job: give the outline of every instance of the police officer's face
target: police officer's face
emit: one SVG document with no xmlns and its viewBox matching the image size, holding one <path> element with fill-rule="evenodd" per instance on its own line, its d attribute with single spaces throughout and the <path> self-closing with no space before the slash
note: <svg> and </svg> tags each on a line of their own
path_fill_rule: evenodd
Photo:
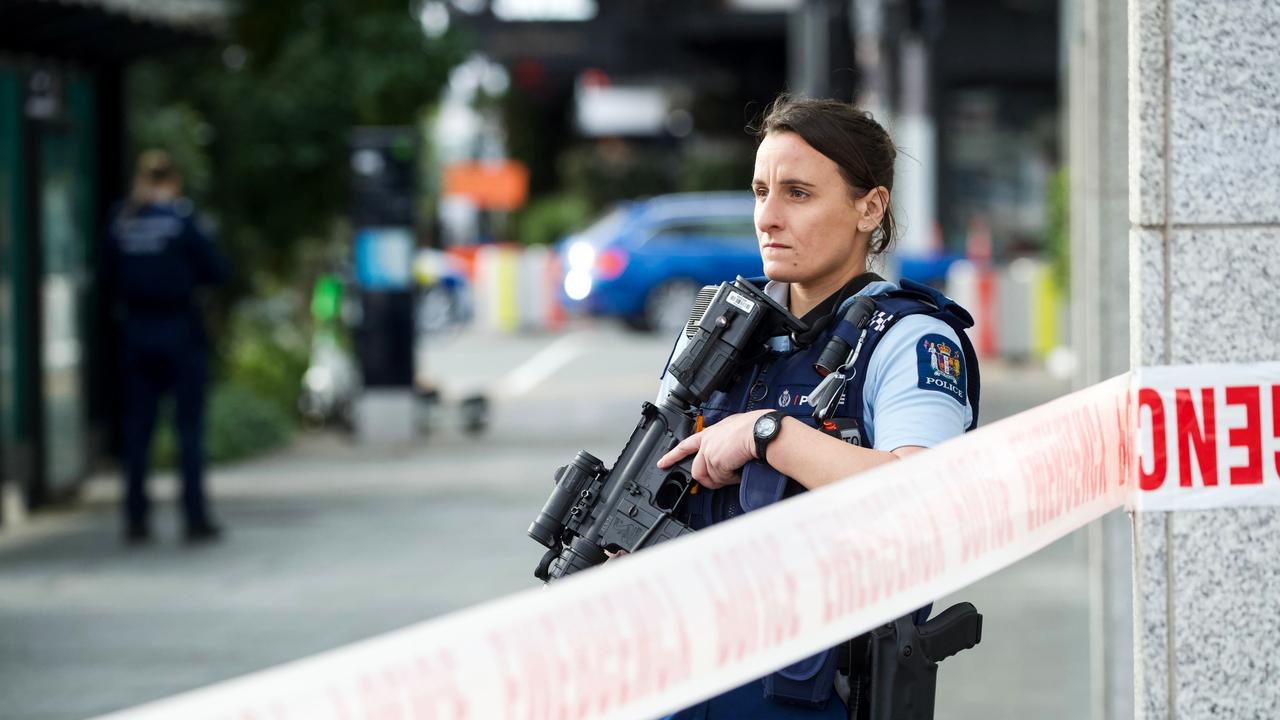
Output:
<svg viewBox="0 0 1280 720">
<path fill-rule="evenodd" d="M 835 162 L 816 150 L 795 133 L 779 132 L 767 134 L 757 150 L 753 182 L 755 204 L 754 219 L 765 272 L 770 279 L 818 288 L 837 287 L 866 269 L 868 233 L 859 232 L 859 221 L 865 212 L 866 199 L 854 199 Z"/>
</svg>

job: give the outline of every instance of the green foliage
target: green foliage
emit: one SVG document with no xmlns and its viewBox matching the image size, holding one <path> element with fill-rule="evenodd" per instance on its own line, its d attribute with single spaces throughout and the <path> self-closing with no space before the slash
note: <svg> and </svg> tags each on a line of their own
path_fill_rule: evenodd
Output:
<svg viewBox="0 0 1280 720">
<path fill-rule="evenodd" d="M 679 184 L 681 191 L 707 191 L 736 190 L 745 192 L 749 187 L 754 165 L 754 151 L 749 143 L 726 142 L 696 145 L 684 156 L 681 166 Z"/>
<path fill-rule="evenodd" d="M 679 187 L 678 180 L 679 158 L 672 151 L 655 149 L 651 151 L 631 147 L 620 142 L 606 142 L 574 148 L 565 152 L 560 159 L 561 177 L 568 193 L 584 199 L 593 209 L 600 210 L 622 199 L 629 199 L 672 192 Z"/>
<path fill-rule="evenodd" d="M 293 414 L 284 412 L 276 403 L 266 401 L 251 390 L 234 383 L 228 383 L 216 387 L 209 410 L 208 423 L 211 431 L 208 443 L 208 458 L 211 463 L 223 462 L 246 457 L 282 446 L 288 441 L 295 426 Z"/>
<path fill-rule="evenodd" d="M 518 241 L 528 245 L 547 245 L 555 242 L 565 235 L 585 226 L 592 214 L 592 209 L 584 197 L 572 194 L 562 193 L 542 197 L 527 204 L 521 211 L 516 221 Z"/>
<path fill-rule="evenodd" d="M 280 447 L 288 441 L 295 426 L 294 418 L 281 410 L 277 404 L 238 384 L 226 383 L 215 386 L 209 399 L 206 416 L 205 441 L 206 460 L 211 464 L 241 459 Z M 171 405 L 163 412 L 156 433 L 153 449 L 153 463 L 156 467 L 169 468 L 176 467 L 179 459 Z"/>
<path fill-rule="evenodd" d="M 1065 165 L 1053 175 L 1048 186 L 1048 217 L 1046 225 L 1046 251 L 1050 259 L 1052 276 L 1065 297 L 1070 295 L 1070 239 L 1069 222 L 1070 200 L 1069 170 Z"/>
<path fill-rule="evenodd" d="M 196 109 L 185 103 L 175 103 L 158 108 L 153 112 L 136 118 L 132 126 L 133 142 L 138 149 L 151 148 L 162 148 L 168 151 L 183 171 L 186 193 L 199 201 L 204 201 L 208 196 L 211 184 L 212 171 L 207 146 L 212 139 L 213 129 Z"/>
<path fill-rule="evenodd" d="M 257 280 L 246 271 L 275 280 L 290 278 L 299 245 L 325 238 L 347 207 L 349 180 L 349 134 L 356 125 L 411 125 L 424 107 L 436 99 L 450 69 L 463 57 L 463 43 L 452 33 L 434 41 L 426 38 L 404 0 L 242 0 L 232 21 L 227 46 L 199 49 L 140 63 L 129 75 L 129 112 L 135 142 L 162 142 L 199 166 L 200 150 L 210 159 L 204 208 L 219 219 L 222 240 L 239 270 L 237 295 L 249 291 Z"/>
<path fill-rule="evenodd" d="M 287 416 L 293 416 L 296 411 L 302 378 L 308 364 L 308 343 L 297 322 L 300 312 L 288 295 L 281 295 L 268 302 L 243 303 L 231 320 L 224 372 L 229 382 L 245 389 L 264 401 L 271 403 Z"/>
</svg>

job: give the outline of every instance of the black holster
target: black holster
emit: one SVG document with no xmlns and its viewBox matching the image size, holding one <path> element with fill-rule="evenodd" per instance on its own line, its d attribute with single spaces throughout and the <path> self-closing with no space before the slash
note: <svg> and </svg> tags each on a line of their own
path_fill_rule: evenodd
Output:
<svg viewBox="0 0 1280 720">
<path fill-rule="evenodd" d="M 925 624 L 917 626 L 910 614 L 852 640 L 843 646 L 835 681 L 835 689 L 848 708 L 850 720 L 933 720 L 938 662 L 980 642 L 982 618 L 971 603 L 956 604 Z"/>
</svg>

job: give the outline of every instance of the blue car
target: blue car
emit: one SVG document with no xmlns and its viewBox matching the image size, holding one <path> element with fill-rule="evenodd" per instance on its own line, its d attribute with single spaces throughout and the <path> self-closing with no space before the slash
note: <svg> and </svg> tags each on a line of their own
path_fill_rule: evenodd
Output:
<svg viewBox="0 0 1280 720">
<path fill-rule="evenodd" d="M 673 335 L 686 324 L 697 291 L 704 285 L 721 283 L 740 275 L 747 277 L 763 275 L 753 221 L 754 201 L 749 191 L 737 192 L 672 194 L 619 204 L 585 230 L 565 238 L 559 245 L 565 273 L 563 287 L 566 308 L 571 312 L 618 318 L 637 328 Z"/>
</svg>

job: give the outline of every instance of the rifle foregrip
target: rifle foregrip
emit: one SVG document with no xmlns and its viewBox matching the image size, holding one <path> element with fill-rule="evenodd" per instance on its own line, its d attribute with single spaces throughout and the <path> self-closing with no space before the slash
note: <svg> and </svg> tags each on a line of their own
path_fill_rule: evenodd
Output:
<svg viewBox="0 0 1280 720">
<path fill-rule="evenodd" d="M 927 657 L 934 662 L 939 662 L 961 651 L 977 645 L 981 640 L 982 616 L 971 603 L 963 602 L 952 606 L 933 619 L 918 627 L 917 631 L 921 648 Z"/>
</svg>

